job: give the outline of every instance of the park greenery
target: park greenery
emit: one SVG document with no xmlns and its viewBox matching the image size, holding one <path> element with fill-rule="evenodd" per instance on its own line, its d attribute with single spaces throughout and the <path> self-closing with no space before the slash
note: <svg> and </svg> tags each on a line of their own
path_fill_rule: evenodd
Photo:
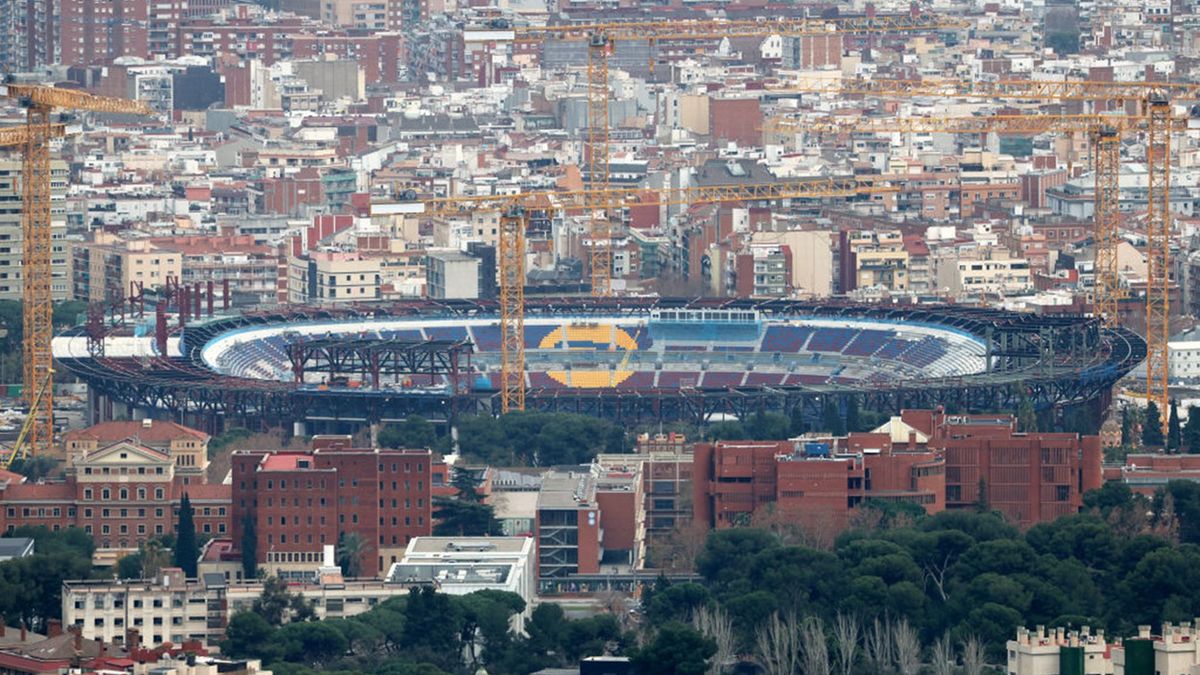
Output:
<svg viewBox="0 0 1200 675">
<path fill-rule="evenodd" d="M 470 673 L 482 667 L 493 673 L 521 673 L 574 664 L 584 655 L 629 655 L 641 673 L 705 673 L 739 660 L 753 660 L 770 673 L 984 673 L 984 663 L 1002 663 L 1005 643 L 1019 626 L 1093 627 L 1128 636 L 1141 624 L 1189 620 L 1200 613 L 1200 597 L 1192 591 L 1200 581 L 1200 485 L 1174 481 L 1151 499 L 1133 494 L 1126 485 L 1111 483 L 1086 495 L 1086 512 L 1019 530 L 985 507 L 929 515 L 880 503 L 827 545 L 818 545 L 787 521 L 716 531 L 701 539 L 694 555 L 694 577 L 670 581 L 665 575 L 642 589 L 639 611 L 621 610 L 572 621 L 553 602 L 540 603 L 515 631 L 512 626 L 525 607 L 517 596 L 491 591 L 453 598 L 423 588 L 389 600 L 356 617 L 310 622 L 302 600 L 286 598 L 286 586 L 277 582 L 272 599 L 230 620 L 227 648 L 234 655 L 259 657 L 280 673 L 335 672 Z"/>
</svg>

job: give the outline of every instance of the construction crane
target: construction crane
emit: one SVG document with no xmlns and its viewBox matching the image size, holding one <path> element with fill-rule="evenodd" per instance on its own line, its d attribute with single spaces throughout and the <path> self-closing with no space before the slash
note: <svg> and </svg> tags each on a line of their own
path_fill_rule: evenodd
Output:
<svg viewBox="0 0 1200 675">
<path fill-rule="evenodd" d="M 590 216 L 590 277 L 593 296 L 612 295 L 612 231 L 609 212 L 613 206 L 603 200 L 610 180 L 609 63 L 616 41 L 646 41 L 651 44 L 660 41 L 766 37 L 776 35 L 799 36 L 821 36 L 843 34 L 864 34 L 958 29 L 969 25 L 965 21 L 929 14 L 905 14 L 822 18 L 792 18 L 782 17 L 745 20 L 644 21 L 576 24 L 536 27 L 517 26 L 512 28 L 514 39 L 539 42 L 560 41 L 584 41 L 588 48 L 587 84 L 588 112 L 587 144 L 584 154 L 588 175 L 587 188 L 597 190 L 596 201 L 586 206 Z"/>
<path fill-rule="evenodd" d="M 854 119 L 825 117 L 809 120 L 788 116 L 771 118 L 764 125 L 764 130 L 777 132 L 836 133 L 857 132 L 878 133 L 1030 134 L 1053 133 L 1087 133 L 1093 152 L 1094 175 L 1096 184 L 1094 195 L 1095 287 L 1095 312 L 1110 328 L 1119 322 L 1118 303 L 1122 296 L 1116 255 L 1119 242 L 1119 198 L 1120 134 L 1144 128 L 1150 123 L 1147 117 L 1109 114 L 1082 114 L 1078 115 L 1007 115 L 952 117 L 860 118 Z M 1169 127 L 1174 131 L 1187 130 L 1189 121 L 1184 118 L 1171 118 Z"/>
<path fill-rule="evenodd" d="M 144 115 L 152 115 L 153 111 L 144 103 L 94 95 L 79 91 L 34 84 L 0 82 L 0 96 L 12 99 L 26 109 L 26 125 L 3 130 L 3 138 L 22 150 L 22 252 L 24 393 L 29 406 L 30 429 L 27 442 L 31 452 L 37 454 L 48 449 L 53 443 L 52 320 L 52 261 L 50 140 L 65 134 L 65 126 L 53 120 L 56 111 L 86 111 Z M 42 383 L 46 391 L 40 396 L 34 391 Z"/>
<path fill-rule="evenodd" d="M 936 80 L 855 80 L 817 78 L 801 80 L 771 91 L 775 93 L 832 93 L 840 96 L 974 98 L 1041 102 L 1054 101 L 1112 102 L 1124 107 L 1128 102 L 1137 105 L 1135 115 L 1144 118 L 1147 139 L 1146 162 L 1148 175 L 1146 329 L 1147 356 L 1146 396 L 1164 412 L 1169 404 L 1169 243 L 1171 228 L 1170 197 L 1170 136 L 1179 126 L 1172 112 L 1171 99 L 1175 97 L 1196 99 L 1200 94 L 1200 84 L 1157 82 L 996 80 L 990 81 Z M 1106 201 L 1101 206 L 1101 227 L 1109 237 L 1115 235 L 1116 206 Z M 1119 143 L 1113 136 L 1096 136 L 1098 152 L 1119 153 Z M 1097 185 L 1097 191 L 1106 193 L 1099 199 L 1114 200 L 1118 192 L 1114 175 L 1103 185 Z M 1106 267 L 1115 267 L 1115 258 L 1097 261 Z M 1108 298 L 1106 311 L 1115 308 L 1115 299 Z M 1161 415 L 1164 435 L 1167 425 L 1165 412 Z M 1104 161 L 1114 162 L 1110 154 Z"/>
<path fill-rule="evenodd" d="M 33 429 L 35 428 L 37 419 L 34 412 L 41 400 L 50 394 L 53 371 L 52 368 L 46 375 L 30 402 L 29 410 L 16 439 L 10 453 L 0 463 L 0 469 L 9 470 L 17 459 L 25 459 L 29 454 L 29 439 Z"/>
<path fill-rule="evenodd" d="M 501 411 L 523 410 L 525 405 L 525 349 L 524 334 L 525 232 L 533 214 L 585 209 L 601 200 L 615 209 L 636 206 L 691 205 L 703 204 L 814 199 L 878 195 L 898 191 L 884 182 L 846 177 L 842 178 L 807 178 L 775 182 L 701 186 L 652 191 L 639 188 L 616 188 L 555 192 L 533 192 L 508 195 L 437 198 L 422 202 L 410 201 L 372 204 L 372 215 L 423 217 L 467 216 L 480 212 L 500 212 L 498 258 L 501 341 Z"/>
</svg>

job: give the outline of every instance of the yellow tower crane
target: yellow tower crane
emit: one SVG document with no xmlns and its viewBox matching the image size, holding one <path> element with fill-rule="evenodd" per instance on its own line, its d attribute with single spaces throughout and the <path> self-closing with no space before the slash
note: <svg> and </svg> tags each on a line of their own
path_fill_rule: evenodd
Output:
<svg viewBox="0 0 1200 675">
<path fill-rule="evenodd" d="M 611 204 L 604 201 L 610 178 L 609 61 L 616 41 L 645 41 L 652 44 L 662 41 L 765 37 L 776 35 L 805 36 L 848 34 L 879 34 L 965 28 L 967 22 L 935 15 L 904 14 L 829 18 L 767 18 L 744 20 L 638 21 L 512 28 L 514 39 L 534 42 L 583 41 L 588 45 L 587 89 L 588 103 L 588 124 L 584 157 L 588 172 L 587 187 L 595 192 L 595 201 L 586 206 L 590 219 L 590 277 L 593 296 L 612 295 L 612 243 Z"/>
<path fill-rule="evenodd" d="M 1014 100 L 1041 103 L 1053 101 L 1111 102 L 1123 107 L 1129 104 L 1136 106 L 1135 115 L 1143 118 L 1147 140 L 1146 161 L 1148 174 L 1147 241 L 1148 276 L 1146 296 L 1147 398 L 1157 404 L 1162 414 L 1164 435 L 1166 431 L 1166 410 L 1169 403 L 1168 379 L 1169 301 L 1169 244 L 1171 229 L 1170 196 L 1170 137 L 1180 124 L 1172 112 L 1171 99 L 1175 97 L 1195 99 L 1200 93 L 1200 84 L 1161 82 L 1049 81 L 1017 80 L 971 81 L 938 79 L 926 80 L 850 80 L 830 78 L 804 79 L 773 90 L 773 93 L 827 93 L 841 96 L 975 98 L 993 100 Z M 1103 228 L 1114 228 L 1115 206 L 1105 202 L 1101 216 Z M 1116 139 L 1106 135 L 1102 144 L 1097 140 L 1097 151 L 1118 152 Z M 1110 183 L 1097 188 L 1112 200 L 1116 192 L 1115 176 Z M 1115 261 L 1103 260 L 1105 266 L 1115 265 Z"/>
<path fill-rule="evenodd" d="M 26 125 L 4 130 L 0 134 L 0 145 L 18 146 L 22 152 L 22 252 L 24 393 L 32 420 L 25 442 L 31 453 L 35 455 L 48 449 L 53 444 L 52 317 L 52 265 L 50 140 L 65 133 L 65 127 L 52 120 L 55 110 L 69 110 L 148 115 L 154 112 L 144 103 L 91 95 L 84 92 L 41 85 L 8 82 L 0 85 L 0 97 L 13 99 L 26 109 Z"/>
<path fill-rule="evenodd" d="M 822 134 L 856 132 L 879 133 L 912 133 L 995 134 L 1087 133 L 1092 147 L 1096 188 L 1094 194 L 1095 288 L 1095 312 L 1110 328 L 1119 322 L 1118 303 L 1122 296 L 1116 258 L 1119 241 L 1119 194 L 1120 140 L 1122 134 L 1147 128 L 1150 119 L 1144 116 L 1111 114 L 1076 114 L 1072 115 L 1000 115 L 959 117 L 855 118 L 820 118 L 808 120 L 791 116 L 775 116 L 764 123 L 764 130 L 778 134 L 801 132 Z M 1171 118 L 1167 126 L 1173 131 L 1185 131 L 1189 124 L 1186 118 Z"/>
<path fill-rule="evenodd" d="M 525 235 L 532 214 L 585 209 L 600 200 L 616 209 L 634 206 L 691 205 L 722 203 L 797 200 L 879 195 L 897 190 L 883 182 L 848 177 L 840 178 L 799 179 L 777 182 L 703 186 L 650 191 L 640 188 L 617 188 L 554 192 L 534 192 L 495 196 L 438 198 L 420 202 L 374 203 L 371 215 L 421 217 L 468 216 L 480 212 L 499 212 L 501 217 L 498 247 L 498 263 L 501 340 L 501 411 L 523 410 L 525 403 L 524 285 L 526 276 Z"/>
</svg>

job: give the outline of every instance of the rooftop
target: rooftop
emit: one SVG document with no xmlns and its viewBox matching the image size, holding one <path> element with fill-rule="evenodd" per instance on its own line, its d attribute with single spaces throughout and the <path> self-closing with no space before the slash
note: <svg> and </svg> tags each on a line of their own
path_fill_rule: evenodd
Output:
<svg viewBox="0 0 1200 675">
<path fill-rule="evenodd" d="M 595 504 L 595 482 L 590 472 L 584 469 L 579 471 L 557 471 L 549 473 L 544 477 L 537 505 L 539 510 L 548 509 L 571 509 Z"/>
</svg>

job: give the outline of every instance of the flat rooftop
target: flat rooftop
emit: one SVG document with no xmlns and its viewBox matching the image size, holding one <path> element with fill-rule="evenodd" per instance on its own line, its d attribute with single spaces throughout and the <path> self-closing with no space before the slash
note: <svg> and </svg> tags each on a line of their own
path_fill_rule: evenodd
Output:
<svg viewBox="0 0 1200 675">
<path fill-rule="evenodd" d="M 451 554 L 488 553 L 492 554 L 501 553 L 521 554 L 530 540 L 526 537 L 443 537 L 423 536 L 414 538 L 410 543 L 405 555 L 414 554 Z"/>
<path fill-rule="evenodd" d="M 543 479 L 542 487 L 538 499 L 538 509 L 576 509 L 582 504 L 595 505 L 595 482 L 589 471 L 582 470 L 578 471 L 548 473 Z"/>
<path fill-rule="evenodd" d="M 454 584 L 493 584 L 502 585 L 507 584 L 513 567 L 517 563 L 458 563 L 444 562 L 397 563 L 392 566 L 387 579 L 391 583 L 406 583 L 432 581 L 442 586 Z"/>
</svg>

